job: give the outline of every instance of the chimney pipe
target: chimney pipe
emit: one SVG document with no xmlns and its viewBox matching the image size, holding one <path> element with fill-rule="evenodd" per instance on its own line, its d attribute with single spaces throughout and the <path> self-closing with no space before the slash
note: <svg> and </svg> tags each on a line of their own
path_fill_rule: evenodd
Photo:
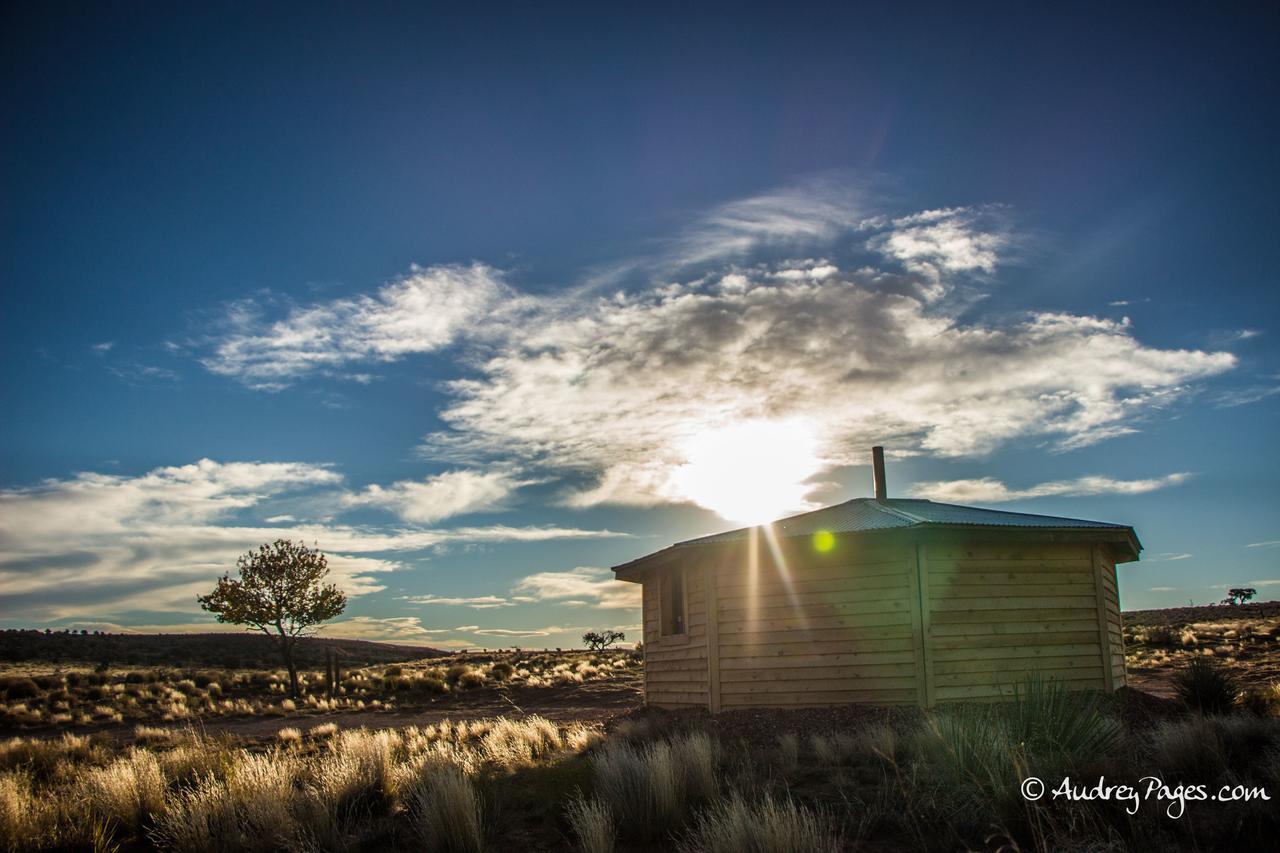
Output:
<svg viewBox="0 0 1280 853">
<path fill-rule="evenodd" d="M 884 461 L 884 450 L 882 446 L 876 446 L 872 448 L 873 464 L 873 478 L 875 499 L 880 502 L 887 501 L 887 491 Z"/>
</svg>

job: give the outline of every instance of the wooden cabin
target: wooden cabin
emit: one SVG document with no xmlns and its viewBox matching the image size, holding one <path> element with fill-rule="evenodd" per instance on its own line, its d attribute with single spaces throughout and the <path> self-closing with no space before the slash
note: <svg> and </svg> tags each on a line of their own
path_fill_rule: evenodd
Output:
<svg viewBox="0 0 1280 853">
<path fill-rule="evenodd" d="M 680 543 L 614 568 L 617 578 L 642 584 L 646 701 L 657 707 L 705 707 L 711 710 L 772 706 L 799 707 L 856 703 L 933 705 L 947 701 L 997 699 L 1034 671 L 1078 689 L 1114 690 L 1126 680 L 1115 565 L 1137 559 L 1141 546 L 1131 526 L 886 497 L 882 452 L 875 448 L 876 498 L 857 499 L 760 526 L 735 530 Z"/>
</svg>

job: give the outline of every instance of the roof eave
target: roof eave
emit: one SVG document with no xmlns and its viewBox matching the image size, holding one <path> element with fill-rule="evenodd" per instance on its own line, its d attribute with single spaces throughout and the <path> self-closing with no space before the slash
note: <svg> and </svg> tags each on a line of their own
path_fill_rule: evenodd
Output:
<svg viewBox="0 0 1280 853">
<path fill-rule="evenodd" d="M 910 531 L 949 531 L 971 533 L 996 533 L 1007 536 L 1068 541 L 1090 541 L 1116 546 L 1115 561 L 1121 563 L 1136 561 L 1143 547 L 1132 527 L 1037 528 L 1031 527 L 1003 527 L 995 525 L 951 524 L 925 522 L 906 527 L 840 532 L 837 536 L 862 536 L 870 534 L 899 533 Z M 617 580 L 639 583 L 644 572 L 665 567 L 683 556 L 698 552 L 738 544 L 732 541 L 700 543 L 678 543 L 628 562 L 612 567 Z"/>
</svg>

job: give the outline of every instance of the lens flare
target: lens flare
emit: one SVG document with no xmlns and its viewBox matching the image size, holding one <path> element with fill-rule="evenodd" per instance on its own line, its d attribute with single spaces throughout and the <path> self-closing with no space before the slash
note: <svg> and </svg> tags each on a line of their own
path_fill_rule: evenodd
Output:
<svg viewBox="0 0 1280 853">
<path fill-rule="evenodd" d="M 813 534 L 813 545 L 816 551 L 824 553 L 831 551 L 835 545 L 835 537 L 830 531 L 824 530 L 820 530 Z"/>
</svg>

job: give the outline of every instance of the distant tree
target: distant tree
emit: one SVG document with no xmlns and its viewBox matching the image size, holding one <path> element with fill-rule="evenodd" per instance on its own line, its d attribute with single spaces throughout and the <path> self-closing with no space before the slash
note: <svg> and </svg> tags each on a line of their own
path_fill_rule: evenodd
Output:
<svg viewBox="0 0 1280 853">
<path fill-rule="evenodd" d="M 625 633 L 611 630 L 599 631 L 601 632 L 591 631 L 584 633 L 582 638 L 585 644 L 591 649 L 595 651 L 600 651 L 616 642 L 621 641 L 625 639 Z"/>
<path fill-rule="evenodd" d="M 219 622 L 245 625 L 274 639 L 289 674 L 291 694 L 295 698 L 300 694 L 294 652 L 298 638 L 313 632 L 319 624 L 340 614 L 345 609 L 346 597 L 335 585 L 322 583 L 328 573 L 327 558 L 317 549 L 309 548 L 304 544 L 281 539 L 241 556 L 237 562 L 239 577 L 234 579 L 228 574 L 221 578 L 213 592 L 197 598 L 202 608 L 214 614 Z"/>
<path fill-rule="evenodd" d="M 1257 593 L 1256 589 L 1252 588 L 1230 588 L 1228 595 L 1222 602 L 1224 604 L 1239 605 L 1251 600 Z"/>
</svg>

